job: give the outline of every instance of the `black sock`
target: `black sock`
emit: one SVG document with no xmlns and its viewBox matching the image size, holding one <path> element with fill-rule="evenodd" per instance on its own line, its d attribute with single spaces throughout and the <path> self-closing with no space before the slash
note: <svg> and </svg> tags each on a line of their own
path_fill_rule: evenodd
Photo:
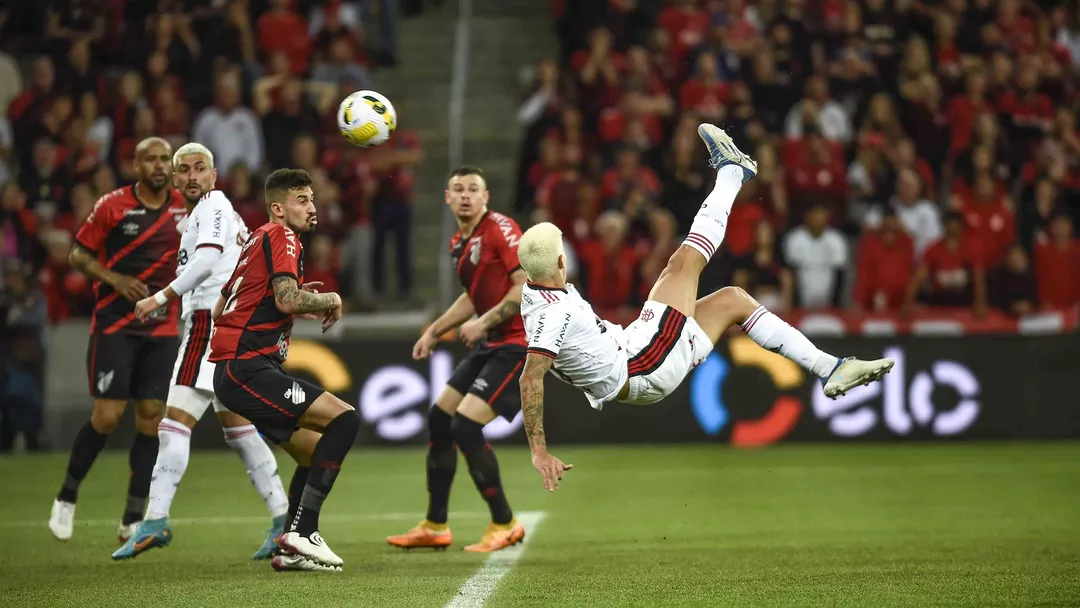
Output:
<svg viewBox="0 0 1080 608">
<path fill-rule="evenodd" d="M 79 486 L 94 462 L 97 456 L 103 448 L 107 439 L 107 435 L 99 433 L 88 420 L 79 432 L 72 447 L 65 480 L 58 494 L 57 498 L 62 501 L 73 503 L 77 502 L 77 495 Z"/>
<path fill-rule="evenodd" d="M 324 429 L 321 437 L 313 450 L 311 468 L 298 505 L 290 530 L 306 537 L 318 530 L 319 524 L 318 517 L 324 500 L 331 490 L 343 460 L 354 443 L 360 424 L 358 415 L 351 411 L 340 415 L 329 423 Z"/>
<path fill-rule="evenodd" d="M 456 470 L 458 455 L 451 430 L 452 417 L 436 406 L 431 408 L 428 418 L 429 434 L 429 448 L 427 456 L 427 487 L 429 494 L 429 505 L 426 520 L 436 523 L 446 523 L 448 518 L 448 503 L 450 490 Z"/>
<path fill-rule="evenodd" d="M 141 520 L 144 513 L 159 446 L 159 440 L 156 435 L 152 436 L 137 433 L 131 447 L 129 454 L 129 463 L 131 470 L 127 502 L 122 521 L 124 526 Z"/>
<path fill-rule="evenodd" d="M 306 485 L 310 470 L 309 466 L 298 465 L 290 482 L 288 490 L 288 511 L 286 517 L 286 523 L 290 522 L 294 519 L 305 484 Z"/>
<path fill-rule="evenodd" d="M 469 472 L 477 488 L 489 506 L 493 522 L 499 524 L 509 523 L 513 516 L 502 487 L 497 460 L 491 446 L 483 435 L 483 425 L 469 419 L 457 413 L 453 418 L 451 427 L 454 439 L 464 455 L 469 468 Z"/>
</svg>

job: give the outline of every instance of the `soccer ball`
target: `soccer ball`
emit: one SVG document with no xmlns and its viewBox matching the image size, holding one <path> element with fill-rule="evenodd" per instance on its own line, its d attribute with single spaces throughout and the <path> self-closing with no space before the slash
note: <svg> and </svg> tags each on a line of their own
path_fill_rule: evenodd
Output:
<svg viewBox="0 0 1080 608">
<path fill-rule="evenodd" d="M 396 111 L 390 101 L 380 93 L 369 90 L 361 90 L 351 94 L 342 101 L 339 107 L 337 118 L 340 132 L 351 144 L 361 147 L 377 146 L 387 141 L 397 125 Z"/>
</svg>

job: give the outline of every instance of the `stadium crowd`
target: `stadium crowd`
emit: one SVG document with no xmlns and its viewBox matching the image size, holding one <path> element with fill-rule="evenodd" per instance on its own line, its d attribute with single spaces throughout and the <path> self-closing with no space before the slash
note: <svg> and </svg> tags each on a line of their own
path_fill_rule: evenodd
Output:
<svg viewBox="0 0 1080 608">
<path fill-rule="evenodd" d="M 703 293 L 727 282 L 742 286 L 773 310 L 845 307 L 875 312 L 906 313 L 920 306 L 965 307 L 978 318 L 992 308 L 1014 316 L 1043 308 L 1074 307 L 1080 300 L 1080 243 L 1073 232 L 1080 204 L 1080 90 L 1080 8 L 1063 0 L 554 0 L 553 7 L 562 53 L 534 68 L 518 114 L 526 132 L 516 196 L 518 210 L 536 220 L 549 219 L 561 227 L 580 261 L 580 283 L 596 308 L 615 321 L 631 319 L 713 183 L 705 152 L 694 131 L 701 120 L 721 124 L 759 164 L 759 175 L 745 186 L 730 218 L 723 256 L 708 267 Z"/>
<path fill-rule="evenodd" d="M 0 384 L 0 452 L 12 448 L 14 428 L 25 430 L 28 448 L 36 447 L 41 412 L 44 326 L 89 314 L 94 302 L 91 282 L 67 263 L 74 235 L 101 195 L 134 181 L 133 152 L 138 141 L 152 135 L 164 136 L 175 148 L 194 139 L 214 150 L 218 182 L 251 229 L 266 222 L 260 182 L 269 171 L 286 166 L 305 168 L 313 175 L 320 206 L 320 234 L 308 243 L 307 277 L 351 295 L 353 310 L 369 308 L 383 295 L 410 296 L 411 262 L 406 255 L 411 224 L 412 170 L 422 155 L 416 137 L 405 129 L 378 150 L 362 150 L 346 145 L 336 128 L 337 102 L 350 92 L 372 86 L 373 71 L 396 64 L 395 22 L 399 6 L 396 0 L 51 0 L 43 2 L 10 2 L 0 5 L 0 208 Z M 384 294 L 387 248 L 396 241 L 397 294 Z M 399 8 L 414 15 L 423 3 L 405 0 Z"/>
</svg>

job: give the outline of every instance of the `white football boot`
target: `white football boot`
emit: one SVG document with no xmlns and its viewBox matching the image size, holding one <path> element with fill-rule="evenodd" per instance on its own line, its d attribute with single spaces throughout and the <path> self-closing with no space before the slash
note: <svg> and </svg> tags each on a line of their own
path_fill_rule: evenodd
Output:
<svg viewBox="0 0 1080 608">
<path fill-rule="evenodd" d="M 73 533 L 73 524 L 76 506 L 75 504 L 54 499 L 48 524 L 51 532 L 58 540 L 65 541 L 69 540 Z"/>
<path fill-rule="evenodd" d="M 309 559 L 301 555 L 291 554 L 277 554 L 271 560 L 271 564 L 275 571 L 308 571 L 331 572 L 342 572 L 341 566 L 332 566 L 324 565 Z"/>
<path fill-rule="evenodd" d="M 318 531 L 314 531 L 307 537 L 302 536 L 297 532 L 288 532 L 282 535 L 277 542 L 280 547 L 289 553 L 301 555 L 324 565 L 331 566 L 339 566 L 343 565 L 343 560 L 333 552 L 322 538 Z"/>
<path fill-rule="evenodd" d="M 824 392 L 826 396 L 834 399 L 845 394 L 850 390 L 861 385 L 865 385 L 878 380 L 890 371 L 896 363 L 890 358 L 867 361 L 860 360 L 853 357 L 849 357 L 839 361 L 836 367 L 824 383 Z"/>
</svg>

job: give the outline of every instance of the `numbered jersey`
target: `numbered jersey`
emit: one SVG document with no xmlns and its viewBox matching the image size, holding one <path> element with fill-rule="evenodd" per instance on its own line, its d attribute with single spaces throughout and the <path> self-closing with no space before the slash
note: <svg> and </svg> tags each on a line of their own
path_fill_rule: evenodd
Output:
<svg viewBox="0 0 1080 608">
<path fill-rule="evenodd" d="M 553 358 L 552 373 L 561 380 L 583 391 L 592 407 L 600 410 L 604 402 L 614 399 L 627 380 L 627 356 L 624 332 L 621 326 L 601 320 L 570 283 L 565 289 L 552 288 L 526 283 L 523 289 L 521 311 L 528 340 L 527 352 Z"/>
<path fill-rule="evenodd" d="M 182 296 L 183 319 L 187 320 L 195 310 L 212 310 L 223 287 L 230 277 L 239 259 L 242 247 L 249 237 L 248 230 L 242 219 L 235 211 L 225 194 L 217 189 L 205 194 L 182 225 L 182 234 L 177 259 L 177 277 L 184 271 L 188 262 L 198 249 L 209 247 L 217 249 L 222 253 L 214 264 L 211 276 Z"/>
<path fill-rule="evenodd" d="M 283 225 L 271 222 L 256 229 L 241 249 L 239 261 L 220 293 L 226 299 L 223 311 L 215 323 L 212 336 L 210 361 L 245 360 L 264 356 L 280 363 L 286 361 L 294 315 L 282 313 L 276 306 L 272 282 L 275 277 L 286 276 L 295 279 L 298 285 L 303 285 L 303 248 L 297 234 Z"/>
</svg>

